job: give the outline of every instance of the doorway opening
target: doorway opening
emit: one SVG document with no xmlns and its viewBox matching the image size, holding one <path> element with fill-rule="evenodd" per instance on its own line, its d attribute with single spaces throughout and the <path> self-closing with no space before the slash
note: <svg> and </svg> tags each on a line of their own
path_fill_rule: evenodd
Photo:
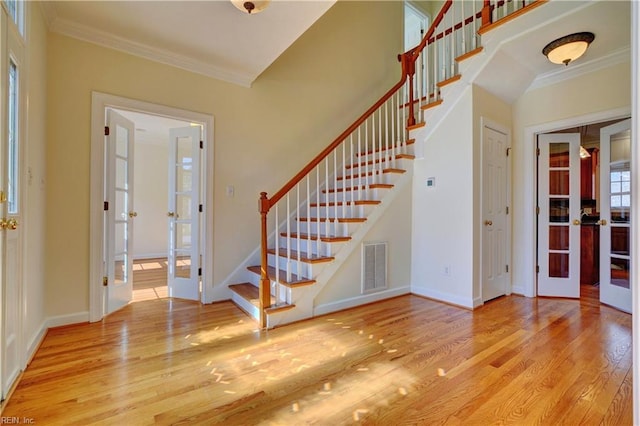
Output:
<svg viewBox="0 0 640 426">
<path fill-rule="evenodd" d="M 538 136 L 538 204 L 539 208 L 537 232 L 538 236 L 538 295 L 576 297 L 592 302 L 609 304 L 622 310 L 629 311 L 606 294 L 616 287 L 629 287 L 630 260 L 629 255 L 630 232 L 629 223 L 631 194 L 630 185 L 630 138 L 626 120 L 617 119 L 555 130 Z"/>
<path fill-rule="evenodd" d="M 210 248 L 213 237 L 213 199 L 210 188 L 213 184 L 213 116 L 94 92 L 92 99 L 92 119 L 90 277 L 90 321 L 97 321 L 107 314 L 135 300 L 166 297 L 186 298 L 206 303 L 210 302 L 213 258 Z"/>
</svg>

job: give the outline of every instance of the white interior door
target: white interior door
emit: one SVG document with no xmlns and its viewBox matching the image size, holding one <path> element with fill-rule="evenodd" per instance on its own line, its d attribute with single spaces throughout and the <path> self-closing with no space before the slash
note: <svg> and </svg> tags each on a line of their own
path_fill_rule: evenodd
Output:
<svg viewBox="0 0 640 426">
<path fill-rule="evenodd" d="M 482 207 L 483 211 L 482 252 L 482 296 L 484 302 L 508 293 L 509 278 L 508 267 L 507 214 L 508 203 L 507 198 L 507 135 L 486 126 L 483 129 L 483 179 L 482 192 L 483 196 Z"/>
<path fill-rule="evenodd" d="M 632 294 L 630 277 L 631 259 L 630 249 L 631 245 L 630 221 L 631 209 L 631 170 L 630 166 L 631 158 L 631 120 L 625 120 L 615 124 L 601 129 L 600 146 L 601 199 L 600 206 L 600 301 L 626 312 L 632 313 Z"/>
<path fill-rule="evenodd" d="M 128 304 L 132 298 L 133 282 L 132 270 L 133 266 L 132 252 L 133 242 L 133 224 L 136 213 L 133 208 L 134 123 L 109 108 L 107 112 L 107 126 L 109 130 L 106 140 L 106 164 L 105 245 L 107 289 L 106 299 L 107 303 L 106 312 L 110 313 Z"/>
<path fill-rule="evenodd" d="M 415 7 L 407 2 L 405 2 L 404 5 L 404 50 L 407 51 L 417 46 L 421 41 L 428 28 L 428 17 Z"/>
<path fill-rule="evenodd" d="M 168 257 L 168 283 L 169 297 L 175 297 L 194 300 L 200 300 L 200 214 L 201 210 L 200 197 L 200 176 L 201 126 L 191 126 L 170 130 L 169 161 L 169 194 L 168 217 L 169 238 Z"/>
<path fill-rule="evenodd" d="M 540 152 L 538 164 L 538 191 L 539 203 L 538 226 L 538 295 L 576 298 L 580 296 L 580 158 L 580 134 L 541 134 L 538 140 Z"/>
</svg>

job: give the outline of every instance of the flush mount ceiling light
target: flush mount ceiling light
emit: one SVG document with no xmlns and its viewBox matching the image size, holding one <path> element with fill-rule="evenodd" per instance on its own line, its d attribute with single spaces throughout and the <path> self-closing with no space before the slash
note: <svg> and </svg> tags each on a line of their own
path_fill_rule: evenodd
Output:
<svg viewBox="0 0 640 426">
<path fill-rule="evenodd" d="M 259 0 L 253 1 L 235 0 L 231 0 L 231 3 L 238 9 L 246 13 L 251 14 L 255 14 L 260 12 L 267 7 L 271 0 Z"/>
<path fill-rule="evenodd" d="M 584 54 L 588 47 L 595 37 L 593 33 L 589 32 L 581 32 L 568 35 L 555 40 L 546 45 L 542 51 L 543 54 L 553 63 L 567 65 Z"/>
</svg>

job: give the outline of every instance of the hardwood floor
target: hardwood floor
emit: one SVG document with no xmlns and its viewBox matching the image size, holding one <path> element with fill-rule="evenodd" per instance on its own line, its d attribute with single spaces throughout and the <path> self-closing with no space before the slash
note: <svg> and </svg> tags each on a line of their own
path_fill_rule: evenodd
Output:
<svg viewBox="0 0 640 426">
<path fill-rule="evenodd" d="M 160 424 L 291 425 L 308 424 L 331 425 L 353 424 L 388 425 L 591 424 L 632 425 L 631 316 L 588 300 L 501 297 L 472 312 L 414 296 L 404 296 L 263 332 L 257 330 L 256 324 L 230 302 L 207 305 L 175 299 L 157 299 L 131 304 L 100 322 L 50 330 L 1 416 L 31 417 L 38 424 L 54 425 L 89 424 L 139 425 Z"/>
<path fill-rule="evenodd" d="M 159 299 L 168 297 L 167 276 L 168 263 L 166 258 L 155 258 L 151 259 L 137 259 L 133 261 L 133 301 L 136 302 L 144 300 L 148 300 Z"/>
</svg>

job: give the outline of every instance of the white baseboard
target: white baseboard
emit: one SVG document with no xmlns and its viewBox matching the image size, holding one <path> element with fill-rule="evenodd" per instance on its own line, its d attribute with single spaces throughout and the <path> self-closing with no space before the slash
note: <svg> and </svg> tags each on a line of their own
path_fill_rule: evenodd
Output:
<svg viewBox="0 0 640 426">
<path fill-rule="evenodd" d="M 87 311 L 72 314 L 56 316 L 50 317 L 46 319 L 46 324 L 47 328 L 57 327 L 62 326 L 74 324 L 81 323 L 89 322 L 89 312 Z"/>
<path fill-rule="evenodd" d="M 478 307 L 483 305 L 484 303 L 481 297 L 478 297 L 473 299 L 473 307 L 474 309 Z"/>
<path fill-rule="evenodd" d="M 474 300 L 471 298 L 466 298 L 455 295 L 450 293 L 446 293 L 431 289 L 423 287 L 417 286 L 411 286 L 411 293 L 432 299 L 443 302 L 462 307 L 470 309 L 474 309 Z"/>
<path fill-rule="evenodd" d="M 163 258 L 167 258 L 168 254 L 166 252 L 162 253 L 150 253 L 134 254 L 133 256 L 133 260 L 143 260 L 148 259 Z"/>
<path fill-rule="evenodd" d="M 319 305 L 314 308 L 313 316 L 317 316 L 346 309 L 351 308 L 365 304 L 379 301 L 411 293 L 409 285 L 404 287 L 395 288 L 373 293 L 354 297 L 334 302 Z"/>
<path fill-rule="evenodd" d="M 512 294 L 525 295 L 525 288 L 522 286 L 513 286 L 512 289 Z"/>
<path fill-rule="evenodd" d="M 48 330 L 48 327 L 46 327 L 46 321 L 43 321 L 37 332 L 29 339 L 29 343 L 26 349 L 27 349 L 25 356 L 25 364 L 23 368 L 30 363 L 33 357 L 43 341 Z"/>
</svg>

